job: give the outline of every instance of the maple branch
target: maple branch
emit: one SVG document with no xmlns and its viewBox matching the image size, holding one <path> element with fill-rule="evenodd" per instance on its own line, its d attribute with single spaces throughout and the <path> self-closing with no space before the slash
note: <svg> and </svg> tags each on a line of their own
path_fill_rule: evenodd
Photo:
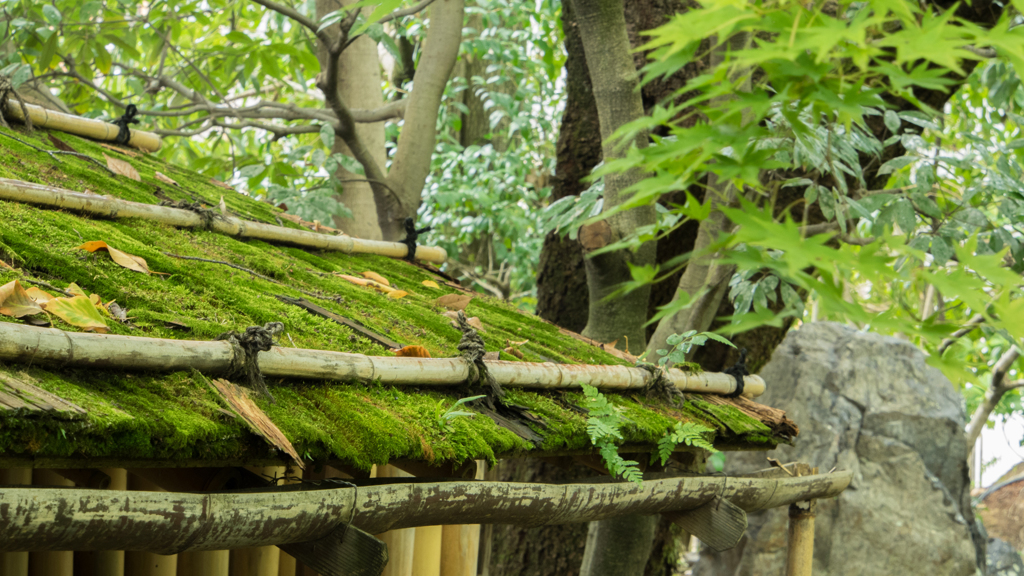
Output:
<svg viewBox="0 0 1024 576">
<path fill-rule="evenodd" d="M 411 7 L 397 10 L 383 17 L 377 23 L 382 24 L 389 22 L 395 19 L 417 13 L 428 7 L 435 0 L 424 0 L 423 2 Z"/>
<path fill-rule="evenodd" d="M 972 416 L 966 430 L 968 454 L 972 451 L 982 429 L 992 413 L 1004 395 L 1012 389 L 1022 387 L 1024 383 L 1017 381 L 1006 383 L 1004 381 L 1007 374 L 1014 363 L 1020 357 L 1020 350 L 1014 345 L 1002 355 L 993 367 L 990 386 L 986 392 L 983 403 L 978 407 Z"/>
<path fill-rule="evenodd" d="M 983 314 L 976 314 L 967 321 L 964 326 L 959 329 L 941 342 L 937 350 L 937 352 L 940 356 L 957 340 L 972 331 L 985 321 Z"/>
</svg>

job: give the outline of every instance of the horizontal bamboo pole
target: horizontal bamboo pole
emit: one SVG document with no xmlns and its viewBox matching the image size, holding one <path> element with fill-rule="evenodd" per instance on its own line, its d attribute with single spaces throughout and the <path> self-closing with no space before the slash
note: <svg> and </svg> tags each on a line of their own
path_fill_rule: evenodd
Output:
<svg viewBox="0 0 1024 576">
<path fill-rule="evenodd" d="M 116 125 L 99 120 L 86 118 L 46 109 L 40 106 L 25 103 L 25 106 L 34 125 L 103 141 L 116 141 L 120 128 Z M 159 150 L 161 143 L 161 138 L 156 134 L 139 130 L 131 129 L 131 135 L 128 145 L 150 152 Z M 13 98 L 8 98 L 4 115 L 24 123 L 25 118 L 19 102 Z"/>
<path fill-rule="evenodd" d="M 201 216 L 193 211 L 157 205 L 134 202 L 10 179 L 0 178 L 0 199 L 65 209 L 110 218 L 138 218 L 181 228 L 200 228 L 208 226 Z M 257 239 L 273 243 L 282 243 L 320 250 L 339 251 L 347 254 L 356 253 L 374 254 L 404 259 L 408 251 L 407 245 L 401 243 L 359 239 L 346 235 L 328 235 L 225 216 L 216 218 L 210 224 L 210 230 L 235 237 Z M 440 264 L 446 262 L 447 254 L 443 247 L 417 246 L 416 259 Z"/>
<path fill-rule="evenodd" d="M 25 487 L 0 490 L 0 552 L 31 550 L 142 550 L 162 554 L 291 543 L 318 539 L 351 517 L 355 505 L 354 525 L 374 535 L 390 529 L 461 523 L 496 523 L 532 526 L 586 522 L 630 514 L 652 514 L 693 509 L 720 495 L 749 512 L 786 505 L 794 502 L 838 496 L 848 485 L 853 473 L 842 471 L 830 474 L 780 478 L 695 476 L 647 480 L 640 486 L 625 481 L 584 484 L 551 484 L 462 481 L 457 482 L 388 484 L 350 488 L 330 488 L 228 493 L 181 493 Z"/>
<path fill-rule="evenodd" d="M 228 371 L 233 355 L 231 345 L 224 341 L 197 341 L 72 332 L 0 321 L 0 359 L 32 363 L 49 362 L 61 365 L 106 369 L 160 371 L 198 370 L 202 372 L 216 373 Z M 443 386 L 463 384 L 469 376 L 468 366 L 462 358 L 377 357 L 323 350 L 275 347 L 259 354 L 259 366 L 264 375 L 305 379 L 380 381 L 389 385 Z M 585 383 L 602 390 L 642 389 L 647 386 L 651 375 L 645 370 L 636 367 L 495 361 L 487 361 L 486 365 L 499 384 L 512 387 L 545 389 L 576 388 Z M 734 392 L 737 383 L 733 376 L 721 373 L 690 373 L 671 368 L 666 374 L 678 389 L 685 392 L 727 394 Z M 744 376 L 744 397 L 757 397 L 765 391 L 765 383 L 758 375 Z"/>
</svg>

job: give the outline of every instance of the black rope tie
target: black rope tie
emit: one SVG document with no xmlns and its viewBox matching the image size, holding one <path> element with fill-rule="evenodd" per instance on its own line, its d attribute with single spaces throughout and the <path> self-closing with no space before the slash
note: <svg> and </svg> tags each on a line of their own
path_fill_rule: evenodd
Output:
<svg viewBox="0 0 1024 576">
<path fill-rule="evenodd" d="M 485 352 L 485 346 L 484 342 L 475 329 L 470 326 L 463 312 L 459 311 L 457 317 L 457 327 L 462 333 L 462 337 L 457 347 L 460 351 L 469 368 L 469 376 L 467 381 L 470 387 L 474 387 L 486 383 L 489 389 L 487 394 L 486 403 L 491 410 L 495 409 L 495 399 L 499 404 L 504 396 L 504 392 L 493 376 L 489 372 L 483 360 Z"/>
<path fill-rule="evenodd" d="M 164 200 L 160 202 L 160 206 L 164 206 L 179 209 L 191 211 L 198 215 L 203 221 L 204 228 L 208 230 L 212 228 L 213 222 L 218 219 L 223 219 L 223 215 L 213 209 L 205 207 L 199 202 L 188 202 L 184 200 L 178 201 Z"/>
<path fill-rule="evenodd" d="M 235 331 L 224 332 L 215 339 L 230 342 L 233 350 L 233 356 L 230 367 L 229 378 L 240 378 L 244 380 L 247 386 L 268 399 L 272 402 L 276 402 L 266 385 L 258 363 L 258 352 L 263 351 L 269 351 L 273 345 L 273 337 L 282 332 L 284 328 L 283 322 L 271 322 L 262 327 L 256 326 L 248 327 L 242 335 Z"/>
<path fill-rule="evenodd" d="M 725 374 L 732 375 L 736 380 L 736 388 L 733 393 L 725 395 L 725 397 L 733 398 L 741 396 L 744 391 L 744 376 L 749 375 L 749 372 L 746 366 L 747 348 L 740 349 L 740 358 L 734 365 L 724 371 Z"/>
<path fill-rule="evenodd" d="M 125 113 L 119 118 L 111 122 L 120 128 L 117 136 L 115 142 L 122 145 L 127 145 L 131 137 L 131 131 L 129 127 L 130 124 L 139 124 L 140 120 L 135 117 L 138 111 L 134 104 L 129 104 L 126 109 Z"/>
<path fill-rule="evenodd" d="M 406 238 L 402 242 L 409 248 L 405 259 L 409 261 L 414 261 L 417 245 L 418 236 L 432 230 L 432 227 L 425 227 L 420 229 L 416 229 L 414 218 L 409 217 L 404 220 L 404 225 L 406 233 Z"/>
<path fill-rule="evenodd" d="M 643 390 L 647 396 L 656 396 L 665 399 L 675 406 L 682 406 L 685 402 L 685 395 L 674 384 L 662 368 L 650 363 L 638 361 L 635 366 L 648 372 L 652 376 Z"/>
<path fill-rule="evenodd" d="M 23 115 L 25 124 L 30 131 L 33 129 L 33 124 L 24 100 L 21 97 L 15 89 L 11 78 L 4 75 L 0 75 L 0 126 L 7 128 L 10 127 L 5 118 L 5 112 L 9 99 L 12 97 L 17 100 Z"/>
</svg>

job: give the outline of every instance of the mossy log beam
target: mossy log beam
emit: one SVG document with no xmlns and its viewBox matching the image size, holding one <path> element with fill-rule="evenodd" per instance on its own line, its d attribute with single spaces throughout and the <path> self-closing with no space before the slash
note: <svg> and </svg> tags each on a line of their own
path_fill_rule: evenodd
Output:
<svg viewBox="0 0 1024 576">
<path fill-rule="evenodd" d="M 39 106 L 25 103 L 25 107 L 34 126 L 48 128 L 97 140 L 110 141 L 115 141 L 121 129 L 116 125 L 99 120 L 81 117 L 47 109 Z M 147 151 L 152 152 L 159 150 L 162 142 L 159 135 L 149 132 L 132 129 L 128 145 Z M 0 111 L 9 117 L 22 122 L 26 121 L 19 103 L 13 99 L 8 99 L 5 110 Z"/>
<path fill-rule="evenodd" d="M 204 373 L 222 373 L 230 370 L 233 358 L 232 345 L 225 341 L 194 341 L 73 332 L 0 322 L 0 359 L 36 364 L 43 363 L 99 369 L 137 370 L 170 372 L 194 369 Z M 264 376 L 351 381 L 378 381 L 391 385 L 442 386 L 463 385 L 469 377 L 469 365 L 461 358 L 377 357 L 323 350 L 274 347 L 269 351 L 259 353 L 259 366 Z M 546 389 L 555 388 L 576 388 L 583 382 L 602 390 L 644 389 L 653 377 L 646 370 L 627 366 L 585 365 L 498 361 L 488 361 L 485 365 L 500 385 L 513 387 Z M 693 373 L 671 368 L 666 376 L 683 392 L 733 394 L 737 383 L 733 376 L 720 373 Z M 744 376 L 744 397 L 756 397 L 765 391 L 765 383 L 758 375 Z"/>
<path fill-rule="evenodd" d="M 208 228 L 215 232 L 235 237 L 257 239 L 272 243 L 286 244 L 319 250 L 336 251 L 348 254 L 356 253 L 373 254 L 403 259 L 409 251 L 404 243 L 366 240 L 345 235 L 328 235 L 225 216 L 219 216 L 208 222 L 195 212 L 189 210 L 123 200 L 4 178 L 0 178 L 0 199 L 64 209 L 109 218 L 138 218 L 181 228 Z M 441 247 L 417 246 L 416 259 L 441 264 L 447 260 L 447 252 Z"/>
<path fill-rule="evenodd" d="M 853 473 L 842 471 L 829 474 L 782 478 L 691 476 L 643 481 L 642 486 L 620 482 L 564 485 L 467 481 L 389 484 L 354 488 L 299 489 L 284 487 L 266 491 L 226 493 L 180 493 L 33 487 L 0 490 L 0 552 L 31 550 L 140 550 L 169 555 L 190 550 L 225 549 L 309 541 L 324 536 L 341 523 L 354 517 L 354 525 L 374 535 L 392 529 L 462 523 L 496 523 L 532 526 L 585 522 L 630 514 L 652 514 L 693 509 L 720 495 L 749 512 L 838 495 L 848 486 Z"/>
</svg>

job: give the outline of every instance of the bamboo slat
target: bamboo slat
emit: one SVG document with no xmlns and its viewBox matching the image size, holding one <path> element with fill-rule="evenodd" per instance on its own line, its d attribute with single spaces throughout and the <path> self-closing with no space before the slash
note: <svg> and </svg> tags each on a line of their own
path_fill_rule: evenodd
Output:
<svg viewBox="0 0 1024 576">
<path fill-rule="evenodd" d="M 113 124 L 99 120 L 81 117 L 47 109 L 39 106 L 25 103 L 25 106 L 34 125 L 103 141 L 115 141 L 120 131 L 119 127 Z M 150 152 L 159 150 L 161 143 L 161 138 L 156 134 L 139 130 L 131 129 L 131 136 L 128 145 Z M 7 117 L 24 122 L 24 114 L 17 100 L 13 98 L 9 98 L 4 112 Z"/>
<path fill-rule="evenodd" d="M 34 204 L 86 213 L 106 218 L 139 218 L 181 228 L 204 228 L 208 223 L 198 214 L 190 210 L 128 201 L 94 194 L 81 193 L 54 187 L 8 179 L 0 178 L 0 200 L 4 200 Z M 404 259 L 409 249 L 402 243 L 359 239 L 346 235 L 329 235 L 224 216 L 212 219 L 208 227 L 215 232 L 235 237 L 259 239 L 267 242 L 287 244 L 320 250 L 337 251 L 348 254 L 357 253 L 374 254 Z M 416 259 L 440 264 L 446 262 L 447 254 L 443 247 L 417 246 Z"/>
<path fill-rule="evenodd" d="M 166 371 L 194 370 L 217 373 L 229 370 L 233 356 L 231 345 L 224 341 L 193 341 L 72 332 L 0 321 L 0 359 L 38 364 L 42 362 L 99 369 Z M 446 386 L 463 384 L 469 376 L 468 366 L 462 358 L 377 357 L 322 350 L 275 347 L 259 354 L 260 369 L 266 376 L 317 379 L 375 381 L 397 386 Z M 646 370 L 634 367 L 497 361 L 490 361 L 485 364 L 501 386 L 541 389 L 577 388 L 582 382 L 604 390 L 643 389 L 652 377 Z M 731 394 L 736 389 L 736 378 L 724 373 L 693 373 L 671 368 L 666 375 L 680 391 L 709 394 Z M 744 397 L 756 397 L 765 391 L 765 383 L 758 375 L 744 376 Z"/>
</svg>

